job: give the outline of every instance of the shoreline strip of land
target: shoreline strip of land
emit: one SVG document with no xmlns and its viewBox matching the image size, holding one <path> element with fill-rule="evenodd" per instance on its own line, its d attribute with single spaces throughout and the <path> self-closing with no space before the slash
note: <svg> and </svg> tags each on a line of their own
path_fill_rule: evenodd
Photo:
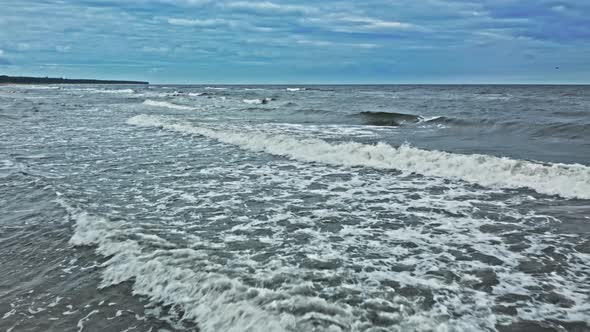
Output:
<svg viewBox="0 0 590 332">
<path fill-rule="evenodd" d="M 132 85 L 139 85 L 137 84 L 146 85 L 150 82 L 141 81 L 119 80 L 106 80 L 84 79 L 71 79 L 61 78 L 39 77 L 10 76 L 9 76 L 0 75 L 0 85 L 20 85 L 43 84 L 109 84 Z"/>
</svg>

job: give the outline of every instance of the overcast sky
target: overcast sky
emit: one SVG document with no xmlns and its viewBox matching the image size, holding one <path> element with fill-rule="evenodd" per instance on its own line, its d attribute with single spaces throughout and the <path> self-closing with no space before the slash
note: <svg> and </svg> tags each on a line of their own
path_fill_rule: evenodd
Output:
<svg viewBox="0 0 590 332">
<path fill-rule="evenodd" d="M 519 0 L 427 0 L 304 1 L 172 0 L 39 0 L 0 0 L 0 74 L 148 80 L 155 83 L 590 83 L 590 0 L 535 1 Z"/>
</svg>

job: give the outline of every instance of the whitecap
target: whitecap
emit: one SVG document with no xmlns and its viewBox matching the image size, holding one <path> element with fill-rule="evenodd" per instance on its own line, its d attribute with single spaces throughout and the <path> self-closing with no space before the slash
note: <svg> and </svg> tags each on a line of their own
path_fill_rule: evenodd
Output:
<svg viewBox="0 0 590 332">
<path fill-rule="evenodd" d="M 242 101 L 247 104 L 265 104 L 272 100 L 272 98 L 265 98 L 263 99 L 243 99 Z"/>
<path fill-rule="evenodd" d="M 143 102 L 144 105 L 155 107 L 160 107 L 173 109 L 180 110 L 193 110 L 194 108 L 189 106 L 176 104 L 164 101 L 157 101 L 148 99 Z"/>
<path fill-rule="evenodd" d="M 321 139 L 311 138 L 302 139 L 293 136 L 278 134 L 271 135 L 254 131 L 246 131 L 240 132 L 210 129 L 189 124 L 172 122 L 158 116 L 138 115 L 127 120 L 129 124 L 140 126 L 155 126 L 190 134 L 205 136 L 227 144 L 235 145 L 248 150 L 259 151 L 307 162 L 317 162 L 334 165 L 371 167 L 385 169 L 395 169 L 409 173 L 417 173 L 423 175 L 458 179 L 484 186 L 506 188 L 529 188 L 543 194 L 558 195 L 567 198 L 590 199 L 590 167 L 578 164 L 543 163 L 477 154 L 458 154 L 441 151 L 420 149 L 407 145 L 396 147 L 381 142 L 373 145 L 354 142 L 338 143 L 330 143 Z"/>
</svg>

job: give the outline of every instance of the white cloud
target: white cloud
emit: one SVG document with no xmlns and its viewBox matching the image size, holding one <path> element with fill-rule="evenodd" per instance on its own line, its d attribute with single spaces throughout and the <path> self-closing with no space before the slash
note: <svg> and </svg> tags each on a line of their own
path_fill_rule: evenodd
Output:
<svg viewBox="0 0 590 332">
<path fill-rule="evenodd" d="M 301 24 L 306 25 L 318 26 L 330 31 L 339 32 L 376 32 L 399 31 L 411 30 L 412 31 L 425 31 L 425 29 L 417 25 L 399 21 L 385 20 L 364 16 L 357 16 L 340 13 L 336 14 L 330 14 L 322 16 L 310 17 L 300 19 Z"/>
<path fill-rule="evenodd" d="M 382 46 L 376 44 L 370 43 L 356 43 L 352 44 L 345 44 L 352 47 L 368 49 L 378 48 Z"/>
<path fill-rule="evenodd" d="M 233 22 L 221 19 L 194 19 L 172 18 L 167 18 L 167 22 L 172 25 L 182 26 L 205 27 L 225 26 L 229 26 L 233 25 Z"/>
<path fill-rule="evenodd" d="M 316 40 L 301 39 L 296 41 L 296 43 L 300 44 L 305 45 L 320 47 L 327 47 L 335 45 L 333 42 L 320 40 Z"/>
<path fill-rule="evenodd" d="M 145 52 L 152 53 L 166 53 L 170 51 L 171 50 L 167 47 L 158 47 L 144 46 L 142 50 Z"/>
<path fill-rule="evenodd" d="M 56 51 L 62 53 L 66 53 L 70 51 L 71 50 L 71 46 L 69 45 L 64 45 L 66 46 L 60 45 L 59 45 L 55 47 L 55 49 Z"/>
<path fill-rule="evenodd" d="M 237 9 L 243 9 L 259 11 L 264 11 L 276 13 L 300 13 L 304 14 L 317 12 L 317 9 L 312 7 L 297 5 L 279 4 L 271 2 L 255 2 L 240 1 L 236 2 L 225 3 L 225 7 Z"/>
<path fill-rule="evenodd" d="M 0 57 L 4 55 L 4 52 L 1 48 L 0 51 Z"/>
<path fill-rule="evenodd" d="M 166 2 L 177 3 L 179 2 L 184 3 L 187 5 L 191 5 L 195 6 L 207 4 L 211 2 L 210 0 L 184 0 L 182 1 L 176 0 L 172 1 L 168 1 Z"/>
<path fill-rule="evenodd" d="M 352 48 L 371 49 L 380 47 L 379 45 L 371 43 L 346 43 L 336 42 L 321 40 L 297 39 L 296 42 L 298 44 L 311 46 L 318 47 L 343 47 Z"/>
<path fill-rule="evenodd" d="M 27 43 L 18 43 L 17 45 L 17 49 L 20 51 L 26 51 L 31 49 L 31 45 Z"/>
<path fill-rule="evenodd" d="M 561 5 L 556 5 L 551 8 L 552 10 L 558 12 L 562 12 L 566 10 L 567 8 L 565 6 Z"/>
<path fill-rule="evenodd" d="M 388 21 L 367 17 L 345 16 L 338 20 L 342 22 L 347 22 L 355 24 L 362 28 L 367 29 L 406 29 L 413 28 L 414 25 L 407 23 L 395 21 Z"/>
</svg>

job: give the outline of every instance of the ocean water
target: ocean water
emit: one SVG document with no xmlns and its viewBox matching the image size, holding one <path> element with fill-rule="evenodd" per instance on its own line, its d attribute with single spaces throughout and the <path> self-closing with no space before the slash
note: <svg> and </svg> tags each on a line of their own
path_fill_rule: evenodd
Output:
<svg viewBox="0 0 590 332">
<path fill-rule="evenodd" d="M 0 331 L 203 331 L 590 331 L 590 86 L 80 86 L 0 86 Z"/>
</svg>

